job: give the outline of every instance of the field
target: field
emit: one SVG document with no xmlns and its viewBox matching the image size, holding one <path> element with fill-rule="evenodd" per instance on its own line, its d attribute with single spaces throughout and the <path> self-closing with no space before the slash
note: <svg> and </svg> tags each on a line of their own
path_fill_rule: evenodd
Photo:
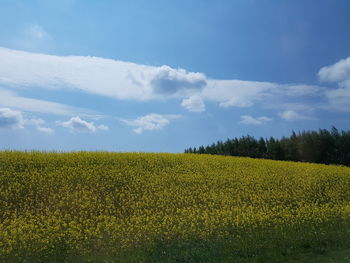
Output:
<svg viewBox="0 0 350 263">
<path fill-rule="evenodd" d="M 8 152 L 0 152 L 0 262 L 349 262 L 350 254 L 350 168 L 345 167 L 218 156 L 183 154 L 108 153 L 98 152 L 80 152 L 72 153 Z"/>
</svg>

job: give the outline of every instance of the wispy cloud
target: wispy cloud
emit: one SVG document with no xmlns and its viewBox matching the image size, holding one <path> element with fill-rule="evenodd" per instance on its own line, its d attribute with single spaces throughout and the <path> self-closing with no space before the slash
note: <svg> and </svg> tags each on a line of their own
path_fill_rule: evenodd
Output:
<svg viewBox="0 0 350 263">
<path fill-rule="evenodd" d="M 242 118 L 241 119 L 240 123 L 248 125 L 260 125 L 264 124 L 273 120 L 272 118 L 267 117 L 263 116 L 259 117 L 256 118 L 248 115 L 244 115 L 240 117 Z"/>
<path fill-rule="evenodd" d="M 28 27 L 27 32 L 31 37 L 39 39 L 43 39 L 49 36 L 47 32 L 43 29 L 43 27 L 37 24 L 33 24 Z"/>
<path fill-rule="evenodd" d="M 133 120 L 121 119 L 121 121 L 129 126 L 136 127 L 132 130 L 139 135 L 145 131 L 162 130 L 165 126 L 169 125 L 172 119 L 180 117 L 177 115 L 164 115 L 156 114 L 152 113 L 152 114 L 145 115 L 137 118 Z"/>
<path fill-rule="evenodd" d="M 225 107 L 249 107 L 253 105 L 256 101 L 260 101 L 270 94 L 272 90 L 276 89 L 278 85 L 274 83 L 264 82 L 244 81 L 240 80 L 208 80 L 208 84 L 203 90 L 201 95 L 205 100 L 214 101 L 218 102 L 220 106 Z"/>
<path fill-rule="evenodd" d="M 37 128 L 38 131 L 50 134 L 54 132 L 54 130 L 52 128 L 39 126 Z"/>
<path fill-rule="evenodd" d="M 329 101 L 329 108 L 334 109 L 340 111 L 346 112 L 350 112 L 350 88 L 339 88 L 339 89 L 327 91 L 327 97 Z"/>
<path fill-rule="evenodd" d="M 49 101 L 30 98 L 24 97 L 18 95 L 14 92 L 6 90 L 0 88 L 0 106 L 13 108 L 18 109 L 24 111 L 39 113 L 51 114 L 58 115 L 67 115 L 69 116 L 77 114 L 79 112 L 83 114 L 89 115 L 89 114 L 93 115 L 94 114 L 91 110 L 77 108 L 63 104 Z"/>
<path fill-rule="evenodd" d="M 299 113 L 293 110 L 286 110 L 284 111 L 279 113 L 279 116 L 283 119 L 287 121 L 307 120 L 309 120 L 314 119 L 306 115 L 302 114 Z"/>
<path fill-rule="evenodd" d="M 57 124 L 65 128 L 67 128 L 71 130 L 73 132 L 95 132 L 98 130 L 106 131 L 108 130 L 108 126 L 104 125 L 95 126 L 94 122 L 89 122 L 84 120 L 77 116 L 76 117 L 72 117 L 70 120 L 62 122 L 63 121 L 57 121 Z"/>
<path fill-rule="evenodd" d="M 43 119 L 39 118 L 32 118 L 30 119 L 25 119 L 24 122 L 27 125 L 32 125 L 36 127 L 38 131 L 40 131 L 46 133 L 52 133 L 55 131 L 51 128 L 43 126 L 45 125 L 45 121 Z"/>
<path fill-rule="evenodd" d="M 291 98 L 306 97 L 317 97 L 324 96 L 327 89 L 325 87 L 314 85 L 294 84 L 284 84 L 282 85 L 278 85 L 278 88 L 274 89 L 271 93 L 276 96 L 282 96 Z"/>
<path fill-rule="evenodd" d="M 102 124 L 102 125 L 97 126 L 97 129 L 103 131 L 109 131 L 109 127 L 105 125 Z"/>
</svg>

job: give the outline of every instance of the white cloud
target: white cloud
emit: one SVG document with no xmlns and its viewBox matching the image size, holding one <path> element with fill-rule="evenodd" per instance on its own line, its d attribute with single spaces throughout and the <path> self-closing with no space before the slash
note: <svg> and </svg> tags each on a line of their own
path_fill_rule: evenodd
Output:
<svg viewBox="0 0 350 263">
<path fill-rule="evenodd" d="M 151 85 L 156 93 L 158 93 L 166 95 L 170 95 L 183 92 L 200 91 L 206 84 L 206 78 L 204 74 L 198 73 L 188 72 L 183 69 L 176 69 L 178 70 L 173 69 L 168 66 L 162 66 L 156 69 L 156 73 L 151 81 Z"/>
<path fill-rule="evenodd" d="M 332 90 L 331 90 L 327 92 L 327 96 L 329 103 L 329 107 L 333 109 L 346 112 L 350 112 L 350 88 L 338 88 L 340 89 Z"/>
<path fill-rule="evenodd" d="M 260 125 L 264 124 L 273 120 L 272 118 L 266 117 L 264 116 L 255 118 L 251 116 L 247 115 L 242 115 L 244 116 L 241 116 L 242 121 L 241 119 L 240 123 L 250 125 Z"/>
<path fill-rule="evenodd" d="M 287 121 L 307 120 L 313 119 L 311 117 L 304 115 L 302 115 L 297 112 L 293 110 L 286 110 L 280 113 L 279 112 L 279 116 L 283 119 Z"/>
<path fill-rule="evenodd" d="M 61 121 L 57 121 L 57 124 L 63 127 L 68 128 L 72 131 L 75 132 L 95 132 L 98 130 L 108 131 L 108 127 L 104 125 L 101 125 L 96 127 L 94 123 L 93 122 L 89 122 L 81 119 L 80 117 L 76 116 L 77 117 L 73 117 L 69 120 L 64 122 Z"/>
<path fill-rule="evenodd" d="M 189 97 L 200 97 L 203 101 L 213 101 L 224 107 L 248 107 L 270 96 L 281 86 L 275 83 L 237 80 L 222 80 L 208 79 L 203 73 L 188 72 L 183 69 L 174 69 L 168 66 L 155 67 L 120 61 L 95 57 L 69 56 L 65 57 L 33 53 L 0 48 L 0 83 L 12 87 L 38 87 L 56 89 L 77 89 L 87 92 L 118 99 L 128 99 L 140 101 L 144 100 L 178 98 L 184 100 L 185 105 L 190 103 L 194 99 L 188 100 Z"/>
<path fill-rule="evenodd" d="M 205 105 L 201 97 L 195 95 L 183 100 L 181 104 L 181 106 L 192 112 L 204 112 L 205 110 Z"/>
<path fill-rule="evenodd" d="M 321 81 L 325 81 L 338 84 L 339 88 L 327 91 L 326 95 L 328 99 L 330 108 L 335 109 L 341 111 L 350 112 L 350 57 L 341 60 L 334 64 L 330 66 L 324 67 L 319 71 L 318 75 Z"/>
<path fill-rule="evenodd" d="M 176 115 L 164 115 L 156 114 L 152 113 L 154 114 L 150 114 L 143 116 L 142 116 L 134 120 L 128 120 L 122 119 L 121 121 L 125 123 L 130 126 L 134 127 L 136 128 L 132 130 L 139 135 L 145 131 L 160 130 L 162 129 L 169 124 L 170 124 L 170 120 L 179 117 Z"/>
<path fill-rule="evenodd" d="M 332 66 L 323 68 L 319 72 L 320 79 L 339 83 L 343 87 L 335 91 L 314 85 L 292 84 L 282 84 L 267 82 L 232 80 L 222 80 L 208 79 L 203 73 L 188 72 L 183 69 L 175 69 L 168 66 L 156 67 L 103 58 L 83 56 L 55 56 L 0 48 L 0 84 L 12 89 L 38 87 L 49 89 L 63 89 L 67 91 L 75 89 L 90 93 L 122 100 L 132 100 L 139 101 L 173 99 L 182 99 L 181 105 L 190 111 L 204 112 L 205 108 L 205 102 L 210 101 L 215 102 L 222 107 L 249 107 L 258 104 L 265 108 L 271 105 L 284 109 L 282 104 L 297 103 L 313 107 L 319 107 L 315 102 L 329 103 L 332 107 L 345 110 L 350 108 L 349 84 L 348 69 L 350 59 L 343 60 Z M 57 114 L 73 116 L 77 115 L 82 116 L 80 112 L 61 104 L 6 94 L 6 98 L 0 95 L 0 105 L 28 111 L 41 112 L 45 109 L 49 110 L 51 114 Z M 312 101 L 304 102 L 307 97 L 318 98 Z"/>
<path fill-rule="evenodd" d="M 105 125 L 100 125 L 96 128 L 103 131 L 108 131 L 109 129 L 109 127 Z"/>
<path fill-rule="evenodd" d="M 39 118 L 36 118 L 32 119 L 28 119 L 24 121 L 26 124 L 31 125 L 37 126 L 41 126 L 46 122 L 43 119 Z"/>
<path fill-rule="evenodd" d="M 338 83 L 341 87 L 350 88 L 350 57 L 343 59 L 332 65 L 321 68 L 319 72 L 318 71 L 318 75 L 321 81 L 325 81 L 329 82 Z"/>
<path fill-rule="evenodd" d="M 276 89 L 272 92 L 275 94 L 280 96 L 291 97 L 291 98 L 298 97 L 303 97 L 310 96 L 314 97 L 319 96 L 324 96 L 324 94 L 326 90 L 326 88 L 320 86 L 312 85 L 305 85 L 301 84 L 295 85 L 289 84 L 291 85 L 281 85 Z"/>
<path fill-rule="evenodd" d="M 15 108 L 20 110 L 25 111 L 40 113 L 60 115 L 71 115 L 76 114 L 79 112 L 88 114 L 92 114 L 92 112 L 85 109 L 81 109 L 72 107 L 67 105 L 49 101 L 30 98 L 23 97 L 19 96 L 15 93 L 7 90 L 0 89 L 0 106 L 7 107 Z"/>
<path fill-rule="evenodd" d="M 21 112 L 7 108 L 0 108 L 0 128 L 23 129 L 21 128 L 24 128 L 24 120 Z"/>
<path fill-rule="evenodd" d="M 207 101 L 215 101 L 219 103 L 219 106 L 227 108 L 230 107 L 250 107 L 259 103 L 266 108 L 271 108 L 276 107 L 283 108 L 282 104 L 291 103 L 297 103 L 301 104 L 303 99 L 308 98 L 317 98 L 317 101 L 325 97 L 326 92 L 326 88 L 314 85 L 290 84 L 281 84 L 269 82 L 243 81 L 241 80 L 207 80 L 208 85 L 202 90 L 201 97 Z M 310 108 L 310 100 L 309 103 L 304 105 Z"/>
<path fill-rule="evenodd" d="M 120 61 L 95 57 L 69 56 L 65 57 L 26 52 L 8 49 L 4 48 L 0 48 L 0 84 L 8 85 L 12 87 L 36 87 L 56 89 L 72 88 L 104 96 L 121 99 L 147 100 L 168 97 L 174 97 L 200 90 L 207 83 L 204 74 L 188 72 L 182 69 L 173 69 L 167 66 L 155 67 Z"/>
<path fill-rule="evenodd" d="M 244 81 L 238 80 L 208 80 L 208 84 L 203 90 L 201 96 L 206 100 L 214 101 L 218 102 L 220 106 L 225 107 L 249 107 L 253 105 L 256 101 L 259 101 L 270 95 L 272 90 L 276 89 L 278 85 L 273 83 L 265 82 Z"/>
<path fill-rule="evenodd" d="M 38 131 L 40 131 L 46 133 L 52 133 L 55 131 L 51 128 L 42 126 L 46 123 L 45 122 L 43 119 L 39 118 L 35 118 L 33 119 L 25 119 L 24 122 L 27 125 L 32 125 L 36 127 Z"/>
<path fill-rule="evenodd" d="M 0 128 L 21 129 L 22 129 L 27 125 L 31 125 L 36 127 L 38 131 L 44 132 L 47 133 L 52 133 L 53 129 L 46 127 L 42 127 L 45 123 L 45 121 L 41 119 L 28 119 L 23 116 L 22 112 L 15 110 L 7 108 L 0 108 Z"/>
<path fill-rule="evenodd" d="M 37 129 L 39 131 L 50 134 L 54 132 L 54 130 L 53 129 L 48 127 L 44 127 L 38 126 Z"/>
</svg>

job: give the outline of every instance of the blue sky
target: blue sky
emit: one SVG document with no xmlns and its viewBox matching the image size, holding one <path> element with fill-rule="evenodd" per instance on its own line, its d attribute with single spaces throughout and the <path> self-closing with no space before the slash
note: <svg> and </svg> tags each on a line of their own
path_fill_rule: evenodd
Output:
<svg viewBox="0 0 350 263">
<path fill-rule="evenodd" d="M 350 2 L 346 0 L 281 0 L 161 1 L 111 1 L 73 0 L 51 1 L 0 0 L 0 149 L 144 151 L 161 152 L 181 152 L 191 146 L 207 145 L 217 141 L 249 134 L 258 137 L 289 136 L 292 130 L 298 131 L 332 127 L 348 130 L 350 126 L 350 19 Z"/>
</svg>

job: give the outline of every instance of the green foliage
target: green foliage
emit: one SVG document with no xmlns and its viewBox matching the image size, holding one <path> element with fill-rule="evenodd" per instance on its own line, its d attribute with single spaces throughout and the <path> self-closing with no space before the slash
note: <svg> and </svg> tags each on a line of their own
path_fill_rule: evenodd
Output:
<svg viewBox="0 0 350 263">
<path fill-rule="evenodd" d="M 293 131 L 289 138 L 284 137 L 280 139 L 276 139 L 272 137 L 265 139 L 261 138 L 258 140 L 248 135 L 240 138 L 228 139 L 224 142 L 219 141 L 207 147 L 200 146 L 199 150 L 190 148 L 185 150 L 185 153 L 214 154 L 222 155 L 241 156 L 256 158 L 263 158 L 277 160 L 282 160 L 308 162 L 328 164 L 337 164 L 350 166 L 350 131 L 343 131 L 339 132 L 334 126 L 331 131 L 324 129 L 317 131 L 307 131 L 297 134 Z"/>
</svg>

